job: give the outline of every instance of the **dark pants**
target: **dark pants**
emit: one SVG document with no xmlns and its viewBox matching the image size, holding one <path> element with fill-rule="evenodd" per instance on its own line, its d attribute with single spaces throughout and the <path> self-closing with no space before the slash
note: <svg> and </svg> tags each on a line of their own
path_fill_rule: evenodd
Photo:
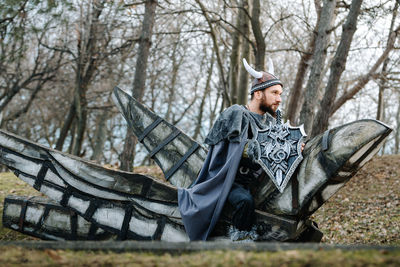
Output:
<svg viewBox="0 0 400 267">
<path fill-rule="evenodd" d="M 228 196 L 228 200 L 234 209 L 233 214 L 232 223 L 237 229 L 249 231 L 252 227 L 255 221 L 255 206 L 253 198 L 249 191 L 239 184 L 235 182 L 232 186 L 231 190 Z"/>
</svg>

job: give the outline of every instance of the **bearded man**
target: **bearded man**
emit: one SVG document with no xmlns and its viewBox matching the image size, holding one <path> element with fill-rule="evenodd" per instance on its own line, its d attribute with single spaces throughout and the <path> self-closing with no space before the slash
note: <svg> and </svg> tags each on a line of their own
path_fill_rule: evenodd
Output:
<svg viewBox="0 0 400 267">
<path fill-rule="evenodd" d="M 196 181 L 188 189 L 178 188 L 178 201 L 180 211 L 185 228 L 190 240 L 207 240 L 220 217 L 224 205 L 229 204 L 233 208 L 232 225 L 228 231 L 232 241 L 246 240 L 254 240 L 258 238 L 255 225 L 255 205 L 250 190 L 257 185 L 257 179 L 263 171 L 260 165 L 249 159 L 247 152 L 248 142 L 256 133 L 257 129 L 264 129 L 274 123 L 277 110 L 281 102 L 281 96 L 283 89 L 282 83 L 273 73 L 273 67 L 267 72 L 257 72 L 248 66 L 247 62 L 244 60 L 245 67 L 252 76 L 256 77 L 250 90 L 251 100 L 246 106 L 234 105 L 223 111 L 208 134 L 205 141 L 210 147 L 207 157 Z"/>
</svg>

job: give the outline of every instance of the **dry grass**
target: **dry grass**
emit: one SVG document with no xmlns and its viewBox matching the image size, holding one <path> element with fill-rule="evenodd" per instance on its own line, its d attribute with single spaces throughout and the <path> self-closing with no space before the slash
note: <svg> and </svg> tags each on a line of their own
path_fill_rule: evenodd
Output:
<svg viewBox="0 0 400 267">
<path fill-rule="evenodd" d="M 66 266 L 172 266 L 176 267 L 181 266 L 334 266 L 397 266 L 400 262 L 400 252 L 370 251 L 365 251 L 347 252 L 339 250 L 327 251 L 298 251 L 298 250 L 275 252 L 254 252 L 232 251 L 209 251 L 176 255 L 166 254 L 134 253 L 116 253 L 80 251 L 76 252 L 60 250 L 29 250 L 18 248 L 8 248 L 0 252 L 0 265 L 5 266 L 15 265 L 22 266 L 57 266 L 61 265 Z"/>
<path fill-rule="evenodd" d="M 23 181 L 19 179 L 11 172 L 5 173 L 0 173 L 0 211 L 3 215 L 3 208 L 4 198 L 8 195 L 35 196 L 41 196 L 42 194 L 29 185 Z M 21 234 L 20 233 L 7 228 L 4 228 L 2 224 L 2 219 L 0 225 L 0 240 L 31 240 L 36 238 Z"/>
</svg>

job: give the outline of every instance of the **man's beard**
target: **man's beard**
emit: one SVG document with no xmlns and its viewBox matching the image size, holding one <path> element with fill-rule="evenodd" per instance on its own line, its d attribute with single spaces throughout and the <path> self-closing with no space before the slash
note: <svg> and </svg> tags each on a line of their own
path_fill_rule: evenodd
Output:
<svg viewBox="0 0 400 267">
<path fill-rule="evenodd" d="M 265 113 L 267 112 L 274 117 L 275 117 L 276 114 L 274 110 L 269 106 L 263 103 L 261 103 L 259 107 L 261 111 L 265 112 Z"/>
</svg>

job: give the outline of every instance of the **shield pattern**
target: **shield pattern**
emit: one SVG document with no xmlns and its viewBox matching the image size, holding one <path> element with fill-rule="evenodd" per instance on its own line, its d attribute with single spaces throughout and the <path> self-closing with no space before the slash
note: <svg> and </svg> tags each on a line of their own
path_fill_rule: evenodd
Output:
<svg viewBox="0 0 400 267">
<path fill-rule="evenodd" d="M 303 125 L 296 127 L 291 126 L 287 121 L 285 124 L 281 124 L 280 112 L 278 109 L 276 123 L 266 128 L 257 130 L 256 139 L 259 145 L 259 149 L 258 157 L 254 160 L 259 163 L 281 193 L 286 187 L 290 179 L 303 158 L 301 148 L 303 142 L 307 135 L 304 131 Z"/>
</svg>

